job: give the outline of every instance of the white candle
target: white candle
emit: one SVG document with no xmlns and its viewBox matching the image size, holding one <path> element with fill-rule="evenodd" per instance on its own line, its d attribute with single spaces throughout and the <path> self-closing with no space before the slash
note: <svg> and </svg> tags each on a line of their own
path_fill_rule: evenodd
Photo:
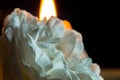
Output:
<svg viewBox="0 0 120 80">
<path fill-rule="evenodd" d="M 3 55 L 4 55 L 4 59 L 3 63 L 4 63 L 3 67 L 6 67 L 10 71 L 3 69 L 5 73 L 3 74 L 4 78 L 9 79 L 16 80 L 44 80 L 42 79 L 49 80 L 57 79 L 64 80 L 62 79 L 71 80 L 103 80 L 101 76 L 99 75 L 100 73 L 100 69 L 98 65 L 93 63 L 90 57 L 88 57 L 86 52 L 84 50 L 84 45 L 82 39 L 82 35 L 78 32 L 72 28 L 69 22 L 60 20 L 56 17 L 51 17 L 46 20 L 45 18 L 40 21 L 35 17 L 28 12 L 24 10 L 21 10 L 17 8 L 11 14 L 6 17 L 2 31 L 2 38 L 0 38 L 6 48 L 2 49 L 0 49 L 0 52 L 7 50 L 6 51 Z"/>
</svg>

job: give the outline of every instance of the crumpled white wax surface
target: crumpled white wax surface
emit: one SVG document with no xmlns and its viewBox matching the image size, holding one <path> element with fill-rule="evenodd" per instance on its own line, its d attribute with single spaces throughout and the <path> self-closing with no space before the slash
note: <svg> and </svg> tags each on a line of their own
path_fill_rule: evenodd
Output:
<svg viewBox="0 0 120 80">
<path fill-rule="evenodd" d="M 74 30 L 66 30 L 64 27 L 63 21 L 55 17 L 51 17 L 48 21 L 45 19 L 41 20 L 43 21 L 38 21 L 38 19 L 29 13 L 24 10 L 19 10 L 21 9 L 16 8 L 11 14 L 7 16 L 4 22 L 2 32 L 2 37 L 0 38 L 8 48 L 7 48 L 9 52 L 3 54 L 11 54 L 10 58 L 8 62 L 11 64 L 15 64 L 16 65 L 12 65 L 11 69 L 12 69 L 14 73 L 15 71 L 18 73 L 15 73 L 19 80 L 23 79 L 24 80 L 25 80 L 26 75 L 30 80 L 103 80 L 103 78 L 99 75 L 100 73 L 100 69 L 98 65 L 97 64 L 93 64 L 91 58 L 87 56 L 87 55 L 84 50 L 84 46 L 82 41 L 82 37 L 80 33 Z M 18 69 L 14 69 L 17 64 Z"/>
</svg>

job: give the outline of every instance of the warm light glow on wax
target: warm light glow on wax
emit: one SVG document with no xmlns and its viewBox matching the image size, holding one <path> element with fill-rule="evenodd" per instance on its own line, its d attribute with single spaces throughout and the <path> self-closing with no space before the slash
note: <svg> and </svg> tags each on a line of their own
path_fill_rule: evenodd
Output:
<svg viewBox="0 0 120 80">
<path fill-rule="evenodd" d="M 66 30 L 72 30 L 72 26 L 71 25 L 67 20 L 63 20 L 64 26 Z"/>
<path fill-rule="evenodd" d="M 57 16 L 56 13 L 55 3 L 54 0 L 41 0 L 39 14 L 39 18 L 40 20 L 44 19 L 45 16 L 47 19 L 47 20 L 52 16 Z"/>
</svg>

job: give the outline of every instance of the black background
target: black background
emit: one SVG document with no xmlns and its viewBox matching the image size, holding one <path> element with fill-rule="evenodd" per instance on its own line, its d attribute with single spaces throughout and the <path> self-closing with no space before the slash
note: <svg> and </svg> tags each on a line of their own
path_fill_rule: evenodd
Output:
<svg viewBox="0 0 120 80">
<path fill-rule="evenodd" d="M 120 51 L 118 41 L 119 43 L 119 31 L 118 27 L 120 27 L 116 24 L 118 24 L 118 19 L 115 18 L 119 17 L 115 15 L 117 15 L 117 11 L 115 10 L 117 7 L 117 6 L 115 7 L 113 2 L 108 1 L 92 0 L 56 0 L 58 18 L 68 20 L 72 25 L 74 29 L 81 33 L 83 37 L 83 41 L 85 46 L 85 49 L 90 57 L 92 58 L 93 62 L 97 63 L 103 68 L 118 68 L 120 67 L 119 56 Z M 3 17 L 10 13 L 13 9 L 17 7 L 23 9 L 24 9 L 36 16 L 38 16 L 38 15 L 40 0 L 0 0 L 0 12 L 1 16 L 0 23 L 0 28 L 2 28 Z"/>
</svg>

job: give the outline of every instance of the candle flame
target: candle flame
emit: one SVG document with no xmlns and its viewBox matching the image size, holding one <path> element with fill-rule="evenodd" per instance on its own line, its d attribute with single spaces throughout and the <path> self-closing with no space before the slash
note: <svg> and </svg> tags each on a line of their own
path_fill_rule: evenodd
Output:
<svg viewBox="0 0 120 80">
<path fill-rule="evenodd" d="M 39 18 L 40 20 L 44 19 L 45 16 L 47 19 L 47 20 L 52 16 L 57 16 L 56 13 L 55 3 L 54 0 L 41 0 L 39 14 Z"/>
</svg>

